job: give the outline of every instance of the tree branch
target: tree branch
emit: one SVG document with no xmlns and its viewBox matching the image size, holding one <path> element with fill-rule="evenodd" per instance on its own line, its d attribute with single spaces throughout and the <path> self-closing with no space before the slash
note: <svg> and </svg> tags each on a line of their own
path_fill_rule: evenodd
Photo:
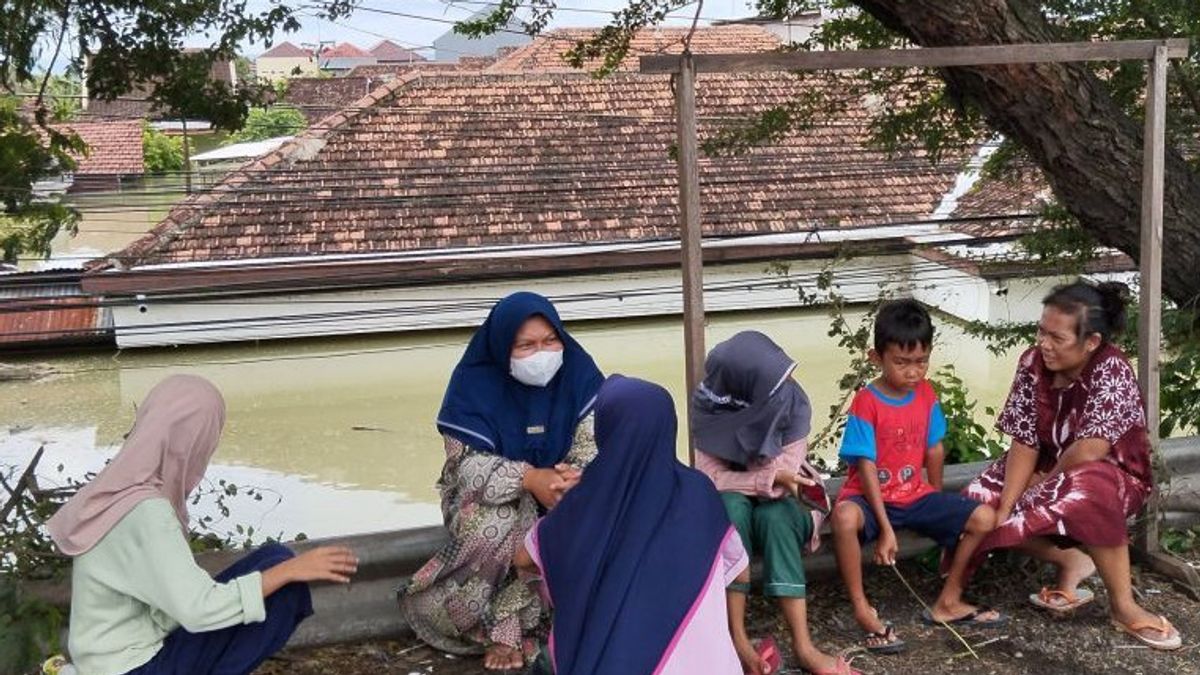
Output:
<svg viewBox="0 0 1200 675">
<path fill-rule="evenodd" d="M 1180 62 L 1176 60 L 1170 60 L 1170 66 L 1177 76 L 1184 94 L 1188 99 L 1195 113 L 1200 117 L 1200 93 L 1186 71 L 1183 68 Z M 1164 31 L 1160 22 L 1151 14 L 1147 12 L 1143 2 L 1133 2 L 1132 6 L 1140 19 L 1155 34 L 1163 36 Z"/>
<path fill-rule="evenodd" d="M 704 0 L 698 0 L 696 9 L 690 29 L 684 39 L 683 46 L 685 52 L 689 52 L 691 41 L 698 25 L 704 3 Z"/>
<path fill-rule="evenodd" d="M 55 51 L 43 77 L 35 103 L 37 109 L 36 116 L 41 126 L 45 127 L 45 114 L 44 95 L 54 67 L 60 54 L 65 37 L 69 30 L 68 26 L 71 4 L 70 0 L 65 0 L 60 14 L 61 28 L 56 44 Z"/>
<path fill-rule="evenodd" d="M 0 510 L 0 523 L 4 522 L 11 511 L 15 509 L 21 498 L 22 493 L 32 484 L 34 472 L 44 452 L 44 447 L 39 447 L 32 460 L 14 486 L 10 487 L 1 475 L 0 484 L 11 494 L 10 498 Z"/>
</svg>

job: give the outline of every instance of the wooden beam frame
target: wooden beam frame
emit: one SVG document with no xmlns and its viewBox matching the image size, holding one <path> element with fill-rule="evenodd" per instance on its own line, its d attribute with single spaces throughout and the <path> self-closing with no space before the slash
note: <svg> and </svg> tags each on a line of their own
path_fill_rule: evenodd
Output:
<svg viewBox="0 0 1200 675">
<path fill-rule="evenodd" d="M 703 298 L 703 263 L 695 87 L 695 71 L 691 53 L 686 53 L 678 61 L 681 69 L 673 78 L 677 117 L 678 179 L 680 212 L 685 353 L 685 376 L 687 392 L 692 393 L 704 377 L 705 345 L 705 324 Z M 689 464 L 695 465 L 693 443 L 688 441 Z"/>
<path fill-rule="evenodd" d="M 1109 42 L 1049 43 L 871 50 L 767 52 L 690 55 L 696 73 L 733 73 L 814 70 L 848 70 L 870 68 L 915 67 L 944 67 L 1130 60 L 1152 60 L 1159 48 L 1166 48 L 1166 58 L 1182 58 L 1188 54 L 1188 41 L 1183 39 Z M 680 73 L 683 58 L 673 55 L 640 56 L 640 73 Z"/>
<path fill-rule="evenodd" d="M 704 343 L 700 203 L 697 159 L 695 83 L 696 73 L 733 73 L 909 67 L 934 67 L 1008 66 L 1022 64 L 1141 60 L 1148 63 L 1146 100 L 1140 242 L 1139 380 L 1146 406 L 1147 425 L 1154 456 L 1158 459 L 1159 393 L 1159 368 L 1161 333 L 1163 207 L 1167 68 L 1170 59 L 1187 57 L 1189 45 L 1185 38 L 1135 41 L 985 45 L 890 50 L 810 51 L 694 55 L 686 51 L 680 56 L 643 56 L 640 60 L 640 73 L 672 73 L 678 120 L 678 161 L 687 384 L 689 395 L 703 376 Z M 1136 551 L 1152 568 L 1173 578 L 1200 599 L 1200 576 L 1195 569 L 1160 549 L 1157 530 L 1158 498 L 1156 490 L 1151 496 L 1145 521 L 1136 536 Z M 694 461 L 694 449 L 689 442 L 689 458 Z"/>
<path fill-rule="evenodd" d="M 1166 44 L 1155 48 L 1153 56 L 1147 63 L 1146 106 L 1144 121 L 1142 195 L 1140 228 L 1138 359 L 1139 384 L 1142 391 L 1155 471 L 1166 470 L 1159 458 L 1160 388 L 1160 359 L 1162 323 L 1162 259 L 1167 73 L 1170 51 Z M 1160 511 L 1160 495 L 1156 485 L 1150 496 L 1135 537 L 1135 547 L 1142 561 L 1153 569 L 1175 579 L 1188 589 L 1193 598 L 1200 599 L 1200 572 L 1160 548 L 1159 541 L 1158 515 Z"/>
</svg>

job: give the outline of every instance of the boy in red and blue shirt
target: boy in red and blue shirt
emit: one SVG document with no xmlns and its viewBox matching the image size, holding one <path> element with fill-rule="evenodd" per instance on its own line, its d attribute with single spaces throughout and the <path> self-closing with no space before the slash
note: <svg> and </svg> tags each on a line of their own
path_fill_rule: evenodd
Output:
<svg viewBox="0 0 1200 675">
<path fill-rule="evenodd" d="M 954 552 L 948 577 L 940 597 L 923 619 L 928 623 L 944 622 L 982 627 L 998 627 L 1008 620 L 993 610 L 977 608 L 962 601 L 966 563 L 984 535 L 994 527 L 995 511 L 962 495 L 941 492 L 944 454 L 941 442 L 948 427 L 935 391 L 926 379 L 934 329 L 927 311 L 914 300 L 897 300 L 881 306 L 874 327 L 874 348 L 868 354 L 882 374 L 856 393 L 851 405 L 839 455 L 850 467 L 831 518 L 838 564 L 854 608 L 855 619 L 867 634 L 865 648 L 875 653 L 896 653 L 905 646 L 891 625 L 883 623 L 867 600 L 862 582 L 861 545 L 875 540 L 874 562 L 883 565 L 894 565 L 898 548 L 895 529 L 912 529 Z"/>
</svg>

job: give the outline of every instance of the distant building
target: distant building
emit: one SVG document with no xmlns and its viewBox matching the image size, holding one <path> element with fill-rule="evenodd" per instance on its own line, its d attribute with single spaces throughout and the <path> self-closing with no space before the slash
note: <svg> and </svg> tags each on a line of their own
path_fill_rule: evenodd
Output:
<svg viewBox="0 0 1200 675">
<path fill-rule="evenodd" d="M 320 70 L 337 75 L 343 75 L 358 66 L 378 64 L 377 57 L 366 51 L 350 43 L 341 43 L 335 46 L 322 51 L 318 59 L 318 65 Z"/>
<path fill-rule="evenodd" d="M 377 64 L 403 64 L 427 61 L 425 57 L 412 50 L 403 47 L 389 40 L 382 40 L 368 50 L 369 54 L 375 57 Z"/>
<path fill-rule="evenodd" d="M 457 62 L 463 57 L 494 57 L 502 49 L 508 47 L 520 47 L 532 43 L 532 38 L 525 33 L 520 22 L 514 18 L 508 25 L 481 39 L 473 39 L 450 30 L 433 41 L 436 60 L 442 62 Z M 472 15 L 469 19 L 477 19 L 487 16 L 497 8 L 497 4 L 488 4 Z"/>
<path fill-rule="evenodd" d="M 73 132 L 89 147 L 86 153 L 73 156 L 77 164 L 73 170 L 64 174 L 64 181 L 71 191 L 87 191 L 119 189 L 123 183 L 130 179 L 139 178 L 145 173 L 143 147 L 143 122 L 136 120 L 112 120 L 91 122 L 74 122 L 55 125 L 58 130 Z"/>
<path fill-rule="evenodd" d="M 144 119 L 157 120 L 169 117 L 168 111 L 158 110 L 149 98 L 154 86 L 149 82 L 137 82 L 129 92 L 112 100 L 105 100 L 95 97 L 88 85 L 88 68 L 85 60 L 84 74 L 82 82 L 84 95 L 80 105 L 84 114 L 92 117 L 108 119 Z M 231 89 L 237 88 L 237 73 L 233 61 L 218 59 L 212 63 L 209 79 L 214 82 L 222 82 Z M 200 49 L 186 48 L 181 51 L 186 54 L 201 52 Z"/>
<path fill-rule="evenodd" d="M 730 25 L 738 25 L 755 26 L 770 32 L 787 44 L 802 42 L 809 39 L 818 26 L 830 17 L 830 13 L 826 10 L 812 10 L 814 11 L 801 12 L 786 18 L 760 17 L 747 17 L 743 18 L 713 21 L 713 26 Z"/>
<path fill-rule="evenodd" d="M 259 56 L 255 61 L 255 66 L 258 78 L 263 81 L 272 82 L 297 76 L 313 76 L 319 72 L 317 61 L 313 53 L 286 41 L 273 47 Z"/>
</svg>

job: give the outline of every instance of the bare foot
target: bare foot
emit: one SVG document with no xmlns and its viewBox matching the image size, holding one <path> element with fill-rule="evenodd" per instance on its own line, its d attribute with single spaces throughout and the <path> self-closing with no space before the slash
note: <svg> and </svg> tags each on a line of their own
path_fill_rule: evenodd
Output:
<svg viewBox="0 0 1200 675">
<path fill-rule="evenodd" d="M 880 633 L 885 630 L 885 626 L 878 616 L 877 610 L 869 606 L 864 609 L 856 609 L 854 613 L 854 617 L 859 626 L 865 631 L 871 633 Z"/>
<path fill-rule="evenodd" d="M 494 644 L 486 650 L 484 658 L 484 667 L 488 670 L 508 670 L 521 668 L 524 664 L 524 659 L 520 652 L 516 649 L 510 646 L 501 644 Z"/>
<path fill-rule="evenodd" d="M 876 610 L 869 606 L 862 610 L 856 610 L 854 614 L 857 623 L 868 634 L 863 643 L 866 648 L 871 651 L 884 650 L 888 651 L 895 649 L 894 645 L 902 646 L 903 642 L 897 634 L 895 628 L 882 622 L 879 618 Z"/>
<path fill-rule="evenodd" d="M 796 655 L 802 667 L 806 670 L 816 672 L 830 672 L 835 670 L 838 665 L 838 659 L 813 648 L 813 650 L 803 653 L 797 649 Z"/>
<path fill-rule="evenodd" d="M 1079 548 L 1071 549 L 1071 560 L 1059 567 L 1057 585 L 1056 589 L 1067 593 L 1072 594 L 1083 580 L 1095 574 L 1096 568 L 1093 559 Z"/>
<path fill-rule="evenodd" d="M 738 639 L 734 638 L 734 644 L 738 657 L 742 664 L 744 672 L 749 675 L 770 675 L 770 671 L 767 662 L 758 655 L 751 641 L 747 638 Z"/>
</svg>

